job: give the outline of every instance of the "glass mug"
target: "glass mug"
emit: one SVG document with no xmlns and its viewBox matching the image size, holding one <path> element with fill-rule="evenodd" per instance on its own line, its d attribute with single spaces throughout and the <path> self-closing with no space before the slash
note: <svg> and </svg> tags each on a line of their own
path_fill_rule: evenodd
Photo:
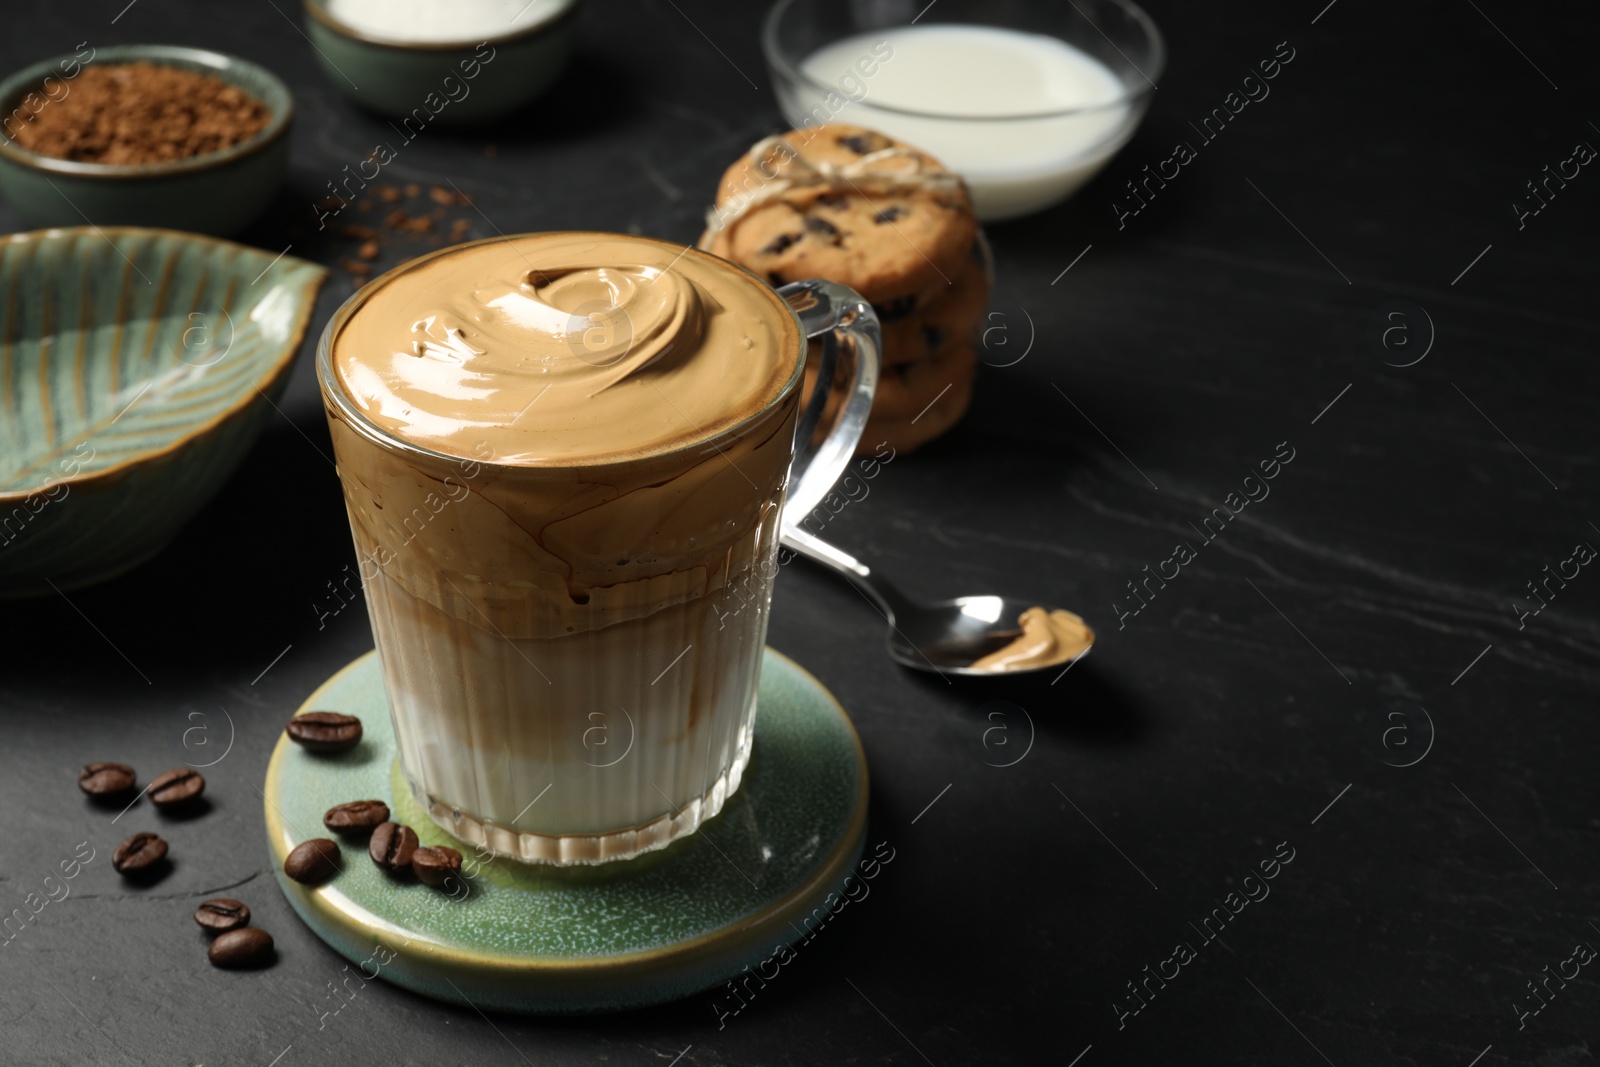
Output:
<svg viewBox="0 0 1600 1067">
<path fill-rule="evenodd" d="M 754 274 L 704 253 L 644 238 L 596 234 L 543 234 L 470 243 L 413 260 L 366 284 L 335 313 L 318 343 L 318 373 L 404 775 L 420 805 L 450 834 L 509 858 L 566 865 L 603 863 L 663 847 L 715 815 L 737 789 L 750 756 L 758 681 L 784 515 L 803 517 L 820 502 L 849 462 L 865 425 L 879 373 L 880 327 L 871 306 L 846 287 L 823 281 L 796 282 L 775 292 Z M 492 443 L 505 418 L 471 446 L 426 444 L 351 390 L 363 361 L 403 367 L 409 355 L 364 351 L 354 326 L 365 308 L 379 330 L 410 304 L 383 292 L 397 283 L 431 294 L 415 273 L 507 253 L 501 241 L 533 254 L 518 293 L 554 294 L 528 314 L 564 313 L 566 326 L 536 337 L 566 344 L 549 362 L 556 372 L 608 373 L 641 333 L 667 355 L 688 345 L 670 331 L 705 327 L 693 314 L 667 313 L 640 327 L 635 304 L 670 302 L 691 271 L 719 308 L 738 306 L 777 344 L 763 402 L 715 431 L 682 411 L 688 394 L 661 397 L 694 427 L 682 440 L 619 458 L 600 451 L 572 460 L 498 455 Z M 656 266 L 534 267 L 542 240 L 566 248 L 591 240 Z M 422 316 L 409 329 L 435 332 L 415 349 L 419 360 L 478 352 L 471 335 L 438 333 L 436 319 Z M 808 339 L 819 362 L 818 385 L 802 411 L 800 392 Z M 688 359 L 729 361 L 725 347 L 696 349 Z M 632 420 L 617 419 L 619 441 Z"/>
</svg>

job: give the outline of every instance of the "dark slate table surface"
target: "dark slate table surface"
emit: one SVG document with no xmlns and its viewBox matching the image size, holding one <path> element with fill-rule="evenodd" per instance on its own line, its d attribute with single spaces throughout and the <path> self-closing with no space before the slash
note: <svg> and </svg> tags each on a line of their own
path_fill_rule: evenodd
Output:
<svg viewBox="0 0 1600 1067">
<path fill-rule="evenodd" d="M 1597 786 L 1600 574 L 1582 568 L 1533 616 L 1526 586 L 1600 538 L 1594 247 L 1600 180 L 1588 167 L 1518 225 L 1524 183 L 1599 140 L 1593 11 L 1492 3 L 1153 3 L 1173 56 L 1146 124 L 1103 175 L 1063 208 L 990 229 L 999 267 L 989 348 L 972 413 L 946 440 L 891 464 L 826 530 L 923 595 L 1016 591 L 1077 609 L 1101 630 L 1096 652 L 1056 684 L 964 685 L 902 671 L 881 653 L 882 623 L 849 588 L 801 563 L 783 569 L 770 642 L 814 671 L 854 714 L 873 768 L 871 835 L 898 850 L 873 890 L 721 1029 L 709 995 L 630 1015 L 568 1020 L 485 1017 L 374 983 L 322 1030 L 317 1008 L 344 963 L 295 920 L 268 872 L 257 786 L 284 719 L 321 680 L 372 645 L 364 609 L 319 619 L 314 606 L 354 560 L 305 342 L 283 410 L 232 482 L 159 558 L 130 576 L 72 596 L 6 606 L 0 694 L 0 905 L 15 908 L 83 841 L 96 852 L 70 889 L 0 947 L 5 1062 L 139 1064 L 481 1063 L 738 1064 L 1582 1064 L 1595 1062 L 1600 1000 L 1592 967 L 1569 981 L 1579 943 L 1600 946 Z M 478 200 L 469 233 L 596 227 L 692 240 L 720 170 L 779 120 L 757 48 L 757 4 L 595 0 L 582 13 L 582 54 L 548 102 L 485 135 L 427 131 L 387 169 L 394 180 L 457 184 Z M 334 264 L 352 243 L 317 239 L 309 203 L 386 134 L 382 122 L 354 111 L 316 67 L 287 0 L 184 3 L 99 1 L 16 8 L 0 41 L 4 69 L 89 42 L 166 41 L 220 48 L 271 66 L 291 83 L 299 105 L 289 189 L 247 241 Z M 153 771 L 193 760 L 184 731 L 203 724 L 225 741 L 225 710 L 238 732 L 210 779 L 208 815 L 168 826 L 145 807 L 115 826 L 73 786 L 79 764 L 111 757 Z M 1125 182 L 1161 160 L 1282 41 L 1295 51 L 1264 100 L 1250 105 L 1120 229 L 1113 203 Z M 262 974 L 212 971 L 189 912 L 220 887 L 249 901 L 282 957 Z M 162 825 L 182 849 L 172 875 L 148 890 L 121 884 L 109 856 L 129 826 Z M 1294 458 L 1214 541 L 1194 528 L 1280 449 Z M 1374 316 L 1397 300 L 1417 354 L 1414 366 L 1375 343 Z M 1138 602 L 1127 585 L 1166 565 L 1181 541 L 1195 558 Z M 1202 937 L 1201 921 L 1246 890 L 1221 937 Z M 352 288 L 339 271 L 320 297 L 315 329 Z M 1293 857 L 1270 882 L 1243 881 L 1276 853 Z M 390 243 L 385 267 L 426 246 Z"/>
</svg>

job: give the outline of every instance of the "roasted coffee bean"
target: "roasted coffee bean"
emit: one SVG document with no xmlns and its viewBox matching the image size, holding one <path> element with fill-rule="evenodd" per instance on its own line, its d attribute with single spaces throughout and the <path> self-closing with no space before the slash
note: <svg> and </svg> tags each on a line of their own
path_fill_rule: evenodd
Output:
<svg viewBox="0 0 1600 1067">
<path fill-rule="evenodd" d="M 340 752 L 351 748 L 360 742 L 363 732 L 362 724 L 357 717 L 337 713 L 316 711 L 292 718 L 285 729 L 289 737 L 312 752 Z"/>
<path fill-rule="evenodd" d="M 168 844 L 156 834 L 148 832 L 139 832 L 126 839 L 115 848 L 112 859 L 113 867 L 119 874 L 134 875 L 148 870 L 158 863 L 168 854 Z"/>
<path fill-rule="evenodd" d="M 126 793 L 132 789 L 136 783 L 135 770 L 128 765 L 112 762 L 94 762 L 86 765 L 78 777 L 78 784 L 81 790 L 92 797 L 115 797 Z"/>
<path fill-rule="evenodd" d="M 149 784 L 148 793 L 150 800 L 159 808 L 169 808 L 181 806 L 199 797 L 205 788 L 205 778 L 187 767 L 162 773 Z"/>
<path fill-rule="evenodd" d="M 426 884 L 435 887 L 443 886 L 452 875 L 457 875 L 461 869 L 463 861 L 461 854 L 456 850 L 443 846 L 418 847 L 411 858 L 412 867 L 418 878 Z"/>
<path fill-rule="evenodd" d="M 337 844 L 329 839 L 310 839 L 295 847 L 286 858 L 284 865 L 284 873 L 292 879 L 303 884 L 316 885 L 327 881 L 340 871 L 340 852 Z"/>
<path fill-rule="evenodd" d="M 384 802 L 377 800 L 361 800 L 338 805 L 328 810 L 323 817 L 324 827 L 342 835 L 354 836 L 369 833 L 378 826 L 388 821 L 390 817 L 390 809 Z"/>
<path fill-rule="evenodd" d="M 419 844 L 417 836 L 411 828 L 392 822 L 385 822 L 374 829 L 369 845 L 369 853 L 374 863 L 390 872 L 402 871 L 410 866 Z"/>
<path fill-rule="evenodd" d="M 266 931 L 251 927 L 243 927 L 222 933 L 213 940 L 208 950 L 209 961 L 216 967 L 234 969 L 259 967 L 271 962 L 275 955 L 273 938 Z"/>
<path fill-rule="evenodd" d="M 195 921 L 208 932 L 217 933 L 225 932 L 248 926 L 250 922 L 251 914 L 248 906 L 239 901 L 228 898 L 215 898 L 203 902 L 194 914 Z"/>
</svg>

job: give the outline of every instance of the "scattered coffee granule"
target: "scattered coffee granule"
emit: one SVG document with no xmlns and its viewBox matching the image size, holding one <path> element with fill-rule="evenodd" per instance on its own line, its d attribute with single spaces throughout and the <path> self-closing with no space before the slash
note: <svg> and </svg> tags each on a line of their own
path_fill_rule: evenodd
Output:
<svg viewBox="0 0 1600 1067">
<path fill-rule="evenodd" d="M 41 155 L 74 161 L 118 165 L 148 164 L 186 159 L 226 149 L 250 139 L 266 127 L 272 115 L 262 101 L 216 77 L 184 69 L 138 62 L 87 66 L 72 83 L 70 95 L 43 108 L 14 131 L 16 142 Z"/>
<path fill-rule="evenodd" d="M 390 228 L 400 232 L 421 234 L 431 232 L 433 228 L 433 220 L 425 216 L 411 217 L 402 209 L 396 208 L 385 217 L 384 224 Z"/>
<path fill-rule="evenodd" d="M 443 187 L 435 186 L 429 189 L 429 196 L 436 203 L 443 206 L 464 205 L 471 205 L 470 197 L 453 189 L 448 189 Z"/>
<path fill-rule="evenodd" d="M 472 206 L 471 196 L 443 185 L 427 187 L 415 182 L 366 185 L 365 195 L 348 202 L 335 195 L 322 198 L 314 204 L 319 214 L 338 214 L 347 210 L 362 221 L 343 222 L 331 227 L 339 236 L 354 242 L 336 261 L 350 277 L 353 288 L 359 288 L 382 266 L 375 261 L 386 259 L 386 250 L 398 245 L 402 249 L 422 243 L 438 246 L 445 242 L 458 243 L 468 238 L 475 219 L 461 216 L 454 209 Z"/>
</svg>

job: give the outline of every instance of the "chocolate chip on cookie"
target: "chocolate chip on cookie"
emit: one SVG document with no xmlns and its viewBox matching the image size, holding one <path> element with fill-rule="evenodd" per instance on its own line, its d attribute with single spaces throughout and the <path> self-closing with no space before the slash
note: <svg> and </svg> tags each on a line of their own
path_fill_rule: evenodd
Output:
<svg viewBox="0 0 1600 1067">
<path fill-rule="evenodd" d="M 916 415 L 911 417 L 875 417 L 869 421 L 862 442 L 873 442 L 873 449 L 886 445 L 900 454 L 909 453 L 947 432 L 958 423 L 970 405 L 973 393 L 972 378 L 956 380 Z M 865 444 L 858 452 L 867 455 Z"/>
<path fill-rule="evenodd" d="M 915 309 L 917 301 L 915 296 L 905 296 L 880 304 L 873 304 L 881 324 L 893 323 L 907 318 Z"/>
<path fill-rule="evenodd" d="M 930 359 L 952 345 L 978 346 L 989 296 L 988 278 L 982 264 L 970 261 L 952 276 L 951 283 L 934 300 L 921 304 L 913 314 L 900 320 L 882 323 L 883 355 L 885 364 L 890 366 Z"/>
<path fill-rule="evenodd" d="M 858 130 L 858 131 L 841 135 L 836 138 L 838 144 L 859 155 L 866 155 L 889 147 L 894 143 L 884 135 L 872 131 Z"/>
<path fill-rule="evenodd" d="M 971 402 L 978 361 L 975 345 L 954 342 L 945 346 L 935 357 L 885 368 L 858 454 L 868 454 L 878 442 L 886 441 L 899 452 L 910 451 L 945 432 L 957 423 Z M 808 366 L 804 375 L 807 396 L 816 381 L 816 368 Z"/>
<path fill-rule="evenodd" d="M 835 245 L 841 242 L 841 236 L 839 229 L 827 220 L 813 216 L 806 216 L 804 226 L 809 233 L 826 239 Z"/>
<path fill-rule="evenodd" d="M 786 233 L 781 233 L 768 244 L 761 249 L 760 254 L 764 256 L 775 256 L 780 255 L 791 246 L 798 242 L 802 239 L 801 235 Z"/>
</svg>

